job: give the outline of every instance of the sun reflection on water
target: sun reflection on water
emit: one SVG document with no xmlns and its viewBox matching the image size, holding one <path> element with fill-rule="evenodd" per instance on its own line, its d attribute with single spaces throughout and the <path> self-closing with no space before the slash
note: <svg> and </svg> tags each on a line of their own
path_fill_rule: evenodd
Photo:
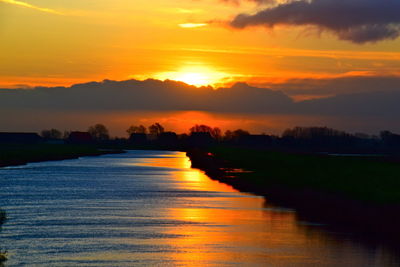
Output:
<svg viewBox="0 0 400 267">
<path fill-rule="evenodd" d="M 311 228 L 300 223 L 294 210 L 279 208 L 270 204 L 262 197 L 239 193 L 230 186 L 212 180 L 199 170 L 190 168 L 190 161 L 183 152 L 150 151 L 131 151 L 126 154 L 84 158 L 79 160 L 45 163 L 35 163 L 36 168 L 8 169 L 2 171 L 7 175 L 14 175 L 15 179 L 4 179 L 12 193 L 0 192 L 9 204 L 6 208 L 12 215 L 13 222 L 6 224 L 2 234 L 10 253 L 9 266 L 20 266 L 26 263 L 43 266 L 74 266 L 78 265 L 97 266 L 272 266 L 276 267 L 341 266 L 398 266 L 398 257 L 390 254 L 388 250 L 378 249 L 371 250 L 351 240 L 337 234 Z M 25 201 L 21 196 L 29 196 Z"/>
</svg>

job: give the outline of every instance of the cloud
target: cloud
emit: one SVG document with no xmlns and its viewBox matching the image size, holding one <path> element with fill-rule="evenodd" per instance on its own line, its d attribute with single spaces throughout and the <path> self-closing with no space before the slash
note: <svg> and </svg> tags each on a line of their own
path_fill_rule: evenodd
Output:
<svg viewBox="0 0 400 267">
<path fill-rule="evenodd" d="M 327 98 L 308 100 L 296 103 L 296 109 L 300 111 L 303 114 L 318 114 L 328 116 L 358 117 L 362 120 L 368 122 L 368 118 L 372 117 L 382 119 L 397 118 L 400 113 L 400 108 L 397 103 L 400 99 L 400 90 L 388 90 L 390 91 L 376 92 L 371 92 L 348 94 L 343 94 Z"/>
<path fill-rule="evenodd" d="M 263 83 L 262 86 L 282 91 L 291 97 L 296 98 L 316 98 L 353 93 L 363 93 L 380 91 L 381 92 L 400 90 L 400 76 L 393 75 L 391 76 L 367 76 L 348 76 L 329 78 L 313 78 L 291 79 L 278 83 Z"/>
<path fill-rule="evenodd" d="M 283 92 L 253 87 L 243 83 L 239 83 L 229 88 L 214 89 L 210 87 L 197 88 L 180 82 L 152 80 L 140 81 L 134 80 L 93 82 L 66 87 L 38 87 L 31 89 L 0 89 L 0 114 L 7 114 L 0 117 L 0 131 L 29 131 L 55 127 L 62 129 L 84 129 L 89 125 L 100 122 L 110 125 L 123 134 L 129 124 L 146 118 L 147 124 L 158 121 L 164 124 L 166 117 L 191 111 L 196 113 L 217 114 L 226 122 L 233 118 L 237 119 L 235 127 L 248 127 L 243 123 L 255 120 L 260 126 L 257 131 L 263 131 L 272 127 L 280 130 L 297 125 L 307 126 L 327 126 L 354 131 L 365 131 L 375 134 L 378 130 L 387 129 L 394 131 L 400 131 L 398 120 L 400 112 L 400 85 L 399 80 L 392 79 L 390 88 L 382 90 L 383 85 L 377 79 L 375 91 L 361 91 L 324 98 L 295 102 Z M 183 121 L 178 122 L 173 118 L 169 118 L 179 127 L 189 127 L 187 118 Z M 196 122 L 211 123 L 192 115 L 188 116 Z M 227 127 L 214 121 L 214 126 Z M 346 83 L 344 79 L 335 84 Z"/>
<path fill-rule="evenodd" d="M 297 90 L 307 93 L 318 90 L 318 86 L 323 91 L 333 93 L 334 87 L 338 87 L 338 95 L 326 98 L 295 102 L 286 94 L 280 91 L 263 88 L 252 87 L 244 83 L 238 83 L 229 88 L 220 88 L 216 90 L 210 87 L 197 88 L 180 82 L 152 80 L 138 81 L 139 80 L 93 82 L 74 85 L 70 87 L 55 87 L 51 88 L 39 87 L 32 89 L 0 89 L 0 110 L 29 110 L 35 112 L 39 110 L 51 112 L 59 111 L 64 112 L 93 112 L 158 111 L 183 111 L 192 110 L 222 113 L 244 114 L 248 113 L 257 114 L 278 114 L 311 115 L 318 114 L 332 116 L 365 116 L 397 117 L 400 113 L 400 79 L 395 77 L 365 78 L 359 80 L 355 77 L 326 81 L 298 81 L 306 85 L 302 88 L 292 83 L 290 90 Z M 357 82 L 359 88 L 355 92 L 345 89 L 356 88 Z M 3 114 L 13 114 L 9 111 Z M 362 89 L 363 85 L 368 88 Z"/>
<path fill-rule="evenodd" d="M 0 2 L 3 2 L 9 4 L 16 5 L 22 7 L 33 9 L 39 11 L 53 14 L 62 15 L 62 13 L 52 9 L 39 7 L 22 1 L 14 0 L 0 0 Z"/>
<path fill-rule="evenodd" d="M 171 81 L 147 80 L 143 81 L 131 80 L 118 82 L 106 80 L 102 82 L 94 82 L 82 84 L 78 84 L 68 88 L 63 87 L 24 89 L 6 89 L 0 90 L 0 107 L 5 108 L 55 110 L 75 111 L 79 110 L 84 111 L 166 111 L 191 110 L 225 112 L 247 112 L 251 113 L 264 112 L 277 112 L 284 106 L 290 105 L 291 99 L 281 92 L 251 87 L 245 84 L 237 84 L 231 88 L 223 88 L 216 90 L 210 87 L 197 88 L 180 82 Z"/>
<path fill-rule="evenodd" d="M 334 33 L 339 39 L 354 42 L 352 43 L 363 44 L 369 42 L 376 42 L 384 40 L 392 40 L 400 37 L 400 1 L 396 0 L 323 0 L 301 0 L 282 3 L 258 12 L 254 14 L 238 14 L 229 24 L 235 28 L 245 28 L 251 26 L 264 26 L 270 28 L 278 25 L 297 26 L 313 26 L 323 31 L 328 31 Z"/>
</svg>

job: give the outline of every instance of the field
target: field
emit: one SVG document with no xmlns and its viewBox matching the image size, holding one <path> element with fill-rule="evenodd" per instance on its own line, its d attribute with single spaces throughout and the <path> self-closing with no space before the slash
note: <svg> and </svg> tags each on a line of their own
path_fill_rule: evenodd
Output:
<svg viewBox="0 0 400 267">
<path fill-rule="evenodd" d="M 305 189 L 316 190 L 320 192 L 334 193 L 345 196 L 347 198 L 380 204 L 400 204 L 400 164 L 383 159 L 375 158 L 344 157 L 301 154 L 294 154 L 279 152 L 244 149 L 220 146 L 212 149 L 211 152 L 219 159 L 223 159 L 236 168 L 241 168 L 253 171 L 253 173 L 237 173 L 238 178 L 246 179 L 249 184 L 249 182 L 259 187 L 280 186 L 285 186 L 296 190 Z"/>
</svg>

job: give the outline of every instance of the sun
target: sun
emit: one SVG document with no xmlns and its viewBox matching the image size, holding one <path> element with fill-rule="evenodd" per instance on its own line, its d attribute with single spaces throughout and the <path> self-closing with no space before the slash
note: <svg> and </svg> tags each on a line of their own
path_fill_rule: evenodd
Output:
<svg viewBox="0 0 400 267">
<path fill-rule="evenodd" d="M 165 72 L 157 74 L 156 77 L 157 79 L 166 80 L 166 79 L 184 82 L 184 83 L 198 87 L 203 86 L 214 85 L 221 84 L 222 80 L 227 78 L 228 76 L 227 74 L 213 69 L 211 67 L 199 65 L 190 65 L 188 66 L 184 66 L 173 72 Z"/>
<path fill-rule="evenodd" d="M 202 73 L 186 72 L 188 73 L 184 73 L 180 74 L 174 78 L 174 80 L 181 81 L 187 84 L 197 86 L 202 86 L 207 85 L 211 83 L 211 79 L 206 75 Z"/>
</svg>

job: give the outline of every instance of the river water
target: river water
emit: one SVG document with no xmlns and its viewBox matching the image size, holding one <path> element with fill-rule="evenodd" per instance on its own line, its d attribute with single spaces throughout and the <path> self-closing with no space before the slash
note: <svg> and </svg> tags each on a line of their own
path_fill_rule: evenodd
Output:
<svg viewBox="0 0 400 267">
<path fill-rule="evenodd" d="M 295 211 L 272 206 L 261 197 L 240 193 L 228 186 L 212 180 L 199 170 L 190 168 L 190 161 L 183 152 L 150 151 L 130 151 L 125 154 L 86 157 L 74 160 L 34 163 L 25 166 L 11 167 L 0 169 L 1 190 L 0 195 L 0 206 L 7 211 L 8 217 L 0 235 L 0 248 L 8 250 L 9 259 L 5 266 L 291 266 L 399 266 L 399 258 L 393 250 L 381 245 L 359 242 L 347 234 L 326 231 L 320 226 L 297 220 Z"/>
</svg>

